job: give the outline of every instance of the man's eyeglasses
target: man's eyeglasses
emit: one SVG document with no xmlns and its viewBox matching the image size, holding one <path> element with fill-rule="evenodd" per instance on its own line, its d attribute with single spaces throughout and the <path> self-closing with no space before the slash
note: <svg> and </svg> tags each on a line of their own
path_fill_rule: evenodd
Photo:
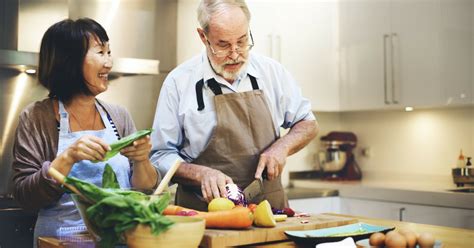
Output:
<svg viewBox="0 0 474 248">
<path fill-rule="evenodd" d="M 206 35 L 205 37 L 207 42 L 211 50 L 211 51 L 215 56 L 220 58 L 229 56 L 234 52 L 239 53 L 237 54 L 242 54 L 250 50 L 254 45 L 253 37 L 250 29 L 249 32 L 251 42 L 249 44 L 248 41 L 248 37 L 245 41 L 241 42 L 238 42 L 235 48 L 236 49 L 232 49 L 232 45 L 228 43 L 220 49 L 214 49 L 210 43 Z"/>
</svg>

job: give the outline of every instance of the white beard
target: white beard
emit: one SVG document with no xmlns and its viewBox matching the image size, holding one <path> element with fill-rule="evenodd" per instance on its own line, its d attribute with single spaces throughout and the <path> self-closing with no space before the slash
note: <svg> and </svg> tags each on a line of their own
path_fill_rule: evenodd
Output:
<svg viewBox="0 0 474 248">
<path fill-rule="evenodd" d="M 236 61 L 237 62 L 243 62 L 243 63 L 239 70 L 238 70 L 234 72 L 229 72 L 224 69 L 225 65 L 235 63 L 236 62 L 231 61 L 228 60 L 221 64 L 216 64 L 211 60 L 209 59 L 210 62 L 213 69 L 214 69 L 215 73 L 223 77 L 224 79 L 229 80 L 233 80 L 237 79 L 238 75 L 243 71 L 244 71 L 247 66 L 248 62 L 248 60 L 240 59 Z"/>
</svg>

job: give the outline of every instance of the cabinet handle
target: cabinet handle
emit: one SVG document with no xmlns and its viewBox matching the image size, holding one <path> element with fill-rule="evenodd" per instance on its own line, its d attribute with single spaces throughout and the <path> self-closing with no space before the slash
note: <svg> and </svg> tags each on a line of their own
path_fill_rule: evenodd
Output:
<svg viewBox="0 0 474 248">
<path fill-rule="evenodd" d="M 406 209 L 405 207 L 401 207 L 403 208 L 399 208 L 399 221 L 403 221 L 403 214 Z"/>
<path fill-rule="evenodd" d="M 282 63 L 281 58 L 281 48 L 282 40 L 281 35 L 276 35 L 276 43 L 278 44 L 277 51 L 278 52 L 277 55 L 277 62 L 278 60 L 281 64 Z"/>
<path fill-rule="evenodd" d="M 274 53 L 273 50 L 273 34 L 268 34 L 267 37 L 269 41 L 269 56 L 273 58 Z"/>
<path fill-rule="evenodd" d="M 392 92 L 392 103 L 394 104 L 398 104 L 399 102 L 396 97 L 396 93 L 395 71 L 394 54 L 395 56 L 394 49 L 394 37 L 397 37 L 397 34 L 392 32 L 390 40 L 391 42 L 391 74 Z"/>
<path fill-rule="evenodd" d="M 390 102 L 388 100 L 388 91 L 387 93 L 388 87 L 387 83 L 388 85 L 387 67 L 387 38 L 391 37 L 387 34 L 384 34 L 383 39 L 383 50 L 384 48 L 383 55 L 383 64 L 384 74 L 383 72 L 384 80 L 384 100 L 385 104 L 390 104 Z"/>
</svg>

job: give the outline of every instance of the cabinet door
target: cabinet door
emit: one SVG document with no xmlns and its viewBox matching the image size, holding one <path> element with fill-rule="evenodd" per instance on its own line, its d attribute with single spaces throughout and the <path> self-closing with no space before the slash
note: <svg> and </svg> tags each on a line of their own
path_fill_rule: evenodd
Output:
<svg viewBox="0 0 474 248">
<path fill-rule="evenodd" d="M 390 2 L 386 0 L 360 0 L 358 1 L 342 1 L 340 4 L 340 69 L 341 81 L 340 96 L 341 110 L 358 110 L 384 108 L 386 100 L 386 90 L 391 71 L 390 71 L 386 62 L 388 58 L 389 41 L 390 27 Z"/>
<path fill-rule="evenodd" d="M 255 41 L 255 51 L 267 55 L 280 62 L 294 77 L 302 89 L 302 94 L 310 100 L 314 110 L 334 111 L 339 109 L 339 88 L 337 51 L 338 47 L 338 2 L 332 1 L 316 0 L 312 1 L 304 0 L 290 0 L 266 1 L 247 1 L 252 14 L 251 26 Z"/>
<path fill-rule="evenodd" d="M 474 2 L 471 0 L 459 0 L 455 1 L 441 1 L 441 28 L 440 32 L 441 42 L 441 77 L 444 95 L 444 101 L 446 105 L 451 105 L 468 104 L 474 101 L 473 94 L 474 87 L 473 86 L 474 82 L 473 78 L 474 66 L 473 57 L 474 59 Z"/>
<path fill-rule="evenodd" d="M 427 224 L 453 227 L 462 228 L 474 229 L 474 211 L 472 210 L 452 208 L 438 207 L 418 205 L 406 205 L 406 214 L 404 215 L 405 221 Z"/>
<path fill-rule="evenodd" d="M 324 213 L 340 213 L 340 197 L 322 197 L 320 198 L 297 199 L 289 200 L 289 205 L 294 211 L 301 212 L 317 214 Z"/>
<path fill-rule="evenodd" d="M 428 106 L 441 105 L 442 103 L 440 56 L 440 0 L 418 0 L 414 1 L 402 0 L 393 0 L 391 3 L 391 35 L 393 47 L 392 64 L 394 73 L 392 74 L 395 84 L 392 102 L 404 106 Z"/>
<path fill-rule="evenodd" d="M 342 214 L 356 215 L 360 216 L 396 220 L 425 224 L 437 225 L 461 228 L 474 228 L 474 211 L 471 210 L 431 206 L 412 204 L 368 200 L 349 198 L 341 198 L 340 206 Z"/>
<path fill-rule="evenodd" d="M 404 206 L 400 204 L 378 201 L 365 200 L 349 198 L 341 198 L 341 213 L 345 214 L 375 218 L 387 219 L 394 220 L 399 220 L 403 218 L 403 214 L 402 209 Z"/>
</svg>

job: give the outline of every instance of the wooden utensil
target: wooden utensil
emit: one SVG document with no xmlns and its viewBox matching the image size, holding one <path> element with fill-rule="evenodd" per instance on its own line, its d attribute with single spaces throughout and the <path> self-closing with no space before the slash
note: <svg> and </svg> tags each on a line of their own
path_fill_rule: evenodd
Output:
<svg viewBox="0 0 474 248">
<path fill-rule="evenodd" d="M 74 186 L 65 182 L 65 176 L 59 172 L 59 171 L 52 167 L 51 166 L 48 170 L 48 174 L 52 177 L 58 182 L 65 186 L 66 187 L 74 193 L 80 196 L 86 201 L 91 202 L 91 200 L 85 196 Z"/>
<path fill-rule="evenodd" d="M 172 177 L 176 171 L 179 167 L 182 162 L 179 160 L 177 160 L 174 164 L 168 171 L 154 192 L 153 195 L 157 195 L 162 193 L 163 191 L 167 186 Z"/>
</svg>

